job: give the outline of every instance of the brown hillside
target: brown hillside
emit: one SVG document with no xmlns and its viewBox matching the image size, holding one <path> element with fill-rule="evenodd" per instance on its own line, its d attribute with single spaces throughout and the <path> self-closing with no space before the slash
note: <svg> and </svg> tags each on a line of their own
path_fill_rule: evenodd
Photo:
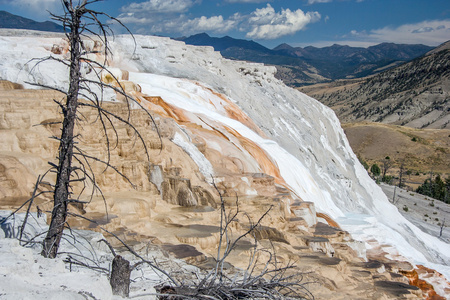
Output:
<svg viewBox="0 0 450 300">
<path fill-rule="evenodd" d="M 380 164 L 384 157 L 389 156 L 394 164 L 391 175 L 398 176 L 398 168 L 403 162 L 406 170 L 412 170 L 412 175 L 408 179 L 413 182 L 423 182 L 424 178 L 428 176 L 423 174 L 432 171 L 435 173 L 450 174 L 450 130 L 446 129 L 434 130 L 436 129 L 415 129 L 407 127 L 377 123 L 369 123 L 350 123 L 342 125 L 351 145 L 352 148 L 356 154 L 370 165 L 374 163 Z M 421 176 L 414 176 L 418 171 Z"/>
<path fill-rule="evenodd" d="M 435 52 L 423 57 L 373 76 L 359 79 L 341 80 L 299 88 L 299 90 L 318 100 L 333 109 L 342 123 L 361 122 L 378 122 L 418 128 L 433 129 L 450 129 L 450 51 L 446 49 L 444 44 L 439 52 Z"/>
</svg>

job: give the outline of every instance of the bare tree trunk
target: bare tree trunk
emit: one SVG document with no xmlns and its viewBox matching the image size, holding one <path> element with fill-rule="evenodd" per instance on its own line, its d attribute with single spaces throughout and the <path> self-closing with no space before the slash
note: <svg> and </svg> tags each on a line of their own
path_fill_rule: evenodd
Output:
<svg viewBox="0 0 450 300">
<path fill-rule="evenodd" d="M 112 268 L 111 273 L 110 284 L 112 288 L 113 295 L 118 295 L 124 297 L 129 297 L 130 276 L 132 269 L 128 260 L 124 259 L 120 255 L 116 255 L 112 263 Z"/>
<path fill-rule="evenodd" d="M 401 189 L 403 182 L 402 183 L 403 178 L 404 168 L 404 163 L 402 163 L 400 167 L 399 174 L 399 182 L 398 187 L 400 187 Z"/>
<path fill-rule="evenodd" d="M 70 83 L 65 107 L 63 105 L 63 113 L 64 117 L 59 149 L 59 159 L 57 176 L 54 194 L 54 203 L 50 227 L 46 237 L 43 243 L 43 248 L 42 255 L 49 258 L 56 257 L 66 220 L 67 215 L 68 201 L 70 195 L 69 188 L 72 167 L 73 145 L 74 130 L 78 103 L 78 95 L 80 84 L 80 37 L 79 32 L 81 15 L 77 9 L 70 11 L 72 17 L 70 37 L 71 47 Z"/>
</svg>

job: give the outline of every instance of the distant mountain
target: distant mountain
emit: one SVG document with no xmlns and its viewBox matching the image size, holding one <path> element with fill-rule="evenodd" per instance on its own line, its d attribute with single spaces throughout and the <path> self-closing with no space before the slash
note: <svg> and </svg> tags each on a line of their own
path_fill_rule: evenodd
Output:
<svg viewBox="0 0 450 300">
<path fill-rule="evenodd" d="M 311 60 L 323 60 L 327 61 L 340 60 L 352 62 L 370 62 L 374 63 L 378 61 L 389 60 L 395 60 L 408 61 L 424 54 L 433 49 L 433 47 L 422 45 L 412 45 L 388 43 L 384 43 L 377 45 L 366 48 L 345 46 L 335 44 L 328 47 L 318 48 L 310 46 L 304 48 L 298 47 L 294 48 L 288 45 L 283 44 L 273 49 L 275 51 L 296 57 L 302 57 Z"/>
<path fill-rule="evenodd" d="M 175 40 L 180 40 L 185 42 L 187 44 L 199 46 L 212 46 L 217 51 L 222 51 L 226 50 L 230 48 L 239 48 L 269 53 L 271 52 L 271 50 L 253 41 L 246 40 L 240 39 L 235 39 L 228 36 L 222 37 L 223 38 L 211 37 L 207 33 L 202 33 L 186 37 L 178 38 Z"/>
<path fill-rule="evenodd" d="M 372 121 L 407 126 L 415 128 L 433 128 L 438 129 L 443 128 L 450 129 L 450 40 L 426 55 L 376 75 L 361 79 L 347 80 L 340 80 L 330 83 L 325 83 L 301 88 L 300 90 L 334 109 L 343 123 L 351 122 Z"/>
<path fill-rule="evenodd" d="M 220 51 L 223 56 L 230 59 L 262 63 L 269 65 L 273 65 L 277 67 L 278 71 L 276 76 L 287 84 L 294 86 L 299 86 L 304 83 L 311 84 L 329 79 L 316 74 L 312 76 L 310 73 L 315 73 L 314 67 L 301 58 L 288 56 L 283 53 L 278 53 L 259 44 L 253 41 L 232 38 L 227 36 L 222 38 L 210 37 L 207 33 L 202 33 L 186 37 L 177 38 L 176 40 L 184 41 L 187 44 L 201 46 L 212 46 L 216 51 Z M 318 81 L 316 77 L 321 78 Z"/>
<path fill-rule="evenodd" d="M 328 47 L 319 48 L 310 46 L 303 48 L 299 47 L 295 48 L 284 45 L 280 45 L 273 50 L 276 52 L 294 57 L 301 57 L 321 71 L 321 75 L 334 80 L 336 79 L 362 77 L 372 74 L 378 69 L 391 64 L 399 64 L 411 60 L 424 54 L 433 49 L 433 47 L 422 45 L 411 45 L 387 43 L 383 43 L 378 45 L 369 47 L 368 48 L 344 46 L 335 44 Z"/>
<path fill-rule="evenodd" d="M 42 22 L 38 22 L 30 19 L 15 15 L 5 11 L 0 11 L 0 28 L 21 29 L 26 29 L 43 31 L 58 32 L 64 32 L 64 28 L 56 23 L 48 21 Z"/>
<path fill-rule="evenodd" d="M 212 46 L 226 58 L 258 62 L 276 66 L 278 70 L 277 77 L 289 85 L 294 87 L 345 78 L 357 78 L 374 74 L 385 68 L 392 67 L 423 55 L 434 48 L 423 45 L 401 45 L 390 43 L 385 43 L 366 48 L 336 45 L 320 48 L 309 46 L 304 48 L 291 46 L 287 44 L 282 44 L 273 49 L 269 49 L 253 41 L 232 38 L 227 36 L 221 38 L 211 37 L 205 33 L 177 39 L 189 44 L 194 45 Z"/>
</svg>

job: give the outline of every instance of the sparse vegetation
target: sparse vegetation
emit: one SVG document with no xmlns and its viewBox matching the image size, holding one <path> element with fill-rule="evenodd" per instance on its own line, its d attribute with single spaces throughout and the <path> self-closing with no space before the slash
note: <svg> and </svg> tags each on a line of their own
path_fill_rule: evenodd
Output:
<svg viewBox="0 0 450 300">
<path fill-rule="evenodd" d="M 369 169 L 369 165 L 368 164 L 362 157 L 358 156 L 358 159 L 365 169 L 367 170 Z"/>
<path fill-rule="evenodd" d="M 381 181 L 388 184 L 391 184 L 393 179 L 394 179 L 394 177 L 389 175 L 386 175 L 382 177 Z"/>
<path fill-rule="evenodd" d="M 405 204 L 403 207 L 403 210 L 406 212 L 408 212 L 409 209 L 408 208 Z"/>
<path fill-rule="evenodd" d="M 265 216 L 270 212 L 272 206 L 254 223 L 249 216 L 239 210 L 239 200 L 236 197 L 236 208 L 232 211 L 227 211 L 225 207 L 225 201 L 217 188 L 221 200 L 219 241 L 215 266 L 204 276 L 190 283 L 186 283 L 178 286 L 168 285 L 162 285 L 155 288 L 160 294 L 157 299 L 228 299 L 232 300 L 247 299 L 314 299 L 314 297 L 305 286 L 302 280 L 302 274 L 289 272 L 296 267 L 291 263 L 281 267 L 277 261 L 276 254 L 273 249 L 266 249 L 261 247 L 256 236 L 256 232 Z M 235 249 L 240 241 L 246 237 L 253 238 L 253 246 L 247 269 L 241 274 L 226 274 L 224 266 L 227 258 Z M 241 218 L 249 222 L 248 231 L 234 238 L 231 229 L 236 222 L 240 222 Z M 267 261 L 262 261 L 264 256 L 268 256 Z"/>
<path fill-rule="evenodd" d="M 425 130 L 418 130 L 404 127 L 385 124 L 367 123 L 353 123 L 349 124 L 343 124 L 346 134 L 349 139 L 350 143 L 356 154 L 364 158 L 370 165 L 377 164 L 383 173 L 383 161 L 388 155 L 392 163 L 392 167 L 387 171 L 387 175 L 393 175 L 398 176 L 400 167 L 403 162 L 404 170 L 402 180 L 402 185 L 410 186 L 412 191 L 418 188 L 418 182 L 423 183 L 427 176 L 426 170 L 432 170 L 441 174 L 446 177 L 450 172 L 450 156 L 448 156 L 450 144 L 448 138 L 448 132 L 436 129 Z M 438 147 L 447 148 L 447 154 L 437 150 Z M 412 137 L 416 137 L 417 143 L 411 142 Z M 400 182 L 394 181 L 393 184 L 397 184 Z M 380 182 L 382 178 L 380 175 Z"/>
<path fill-rule="evenodd" d="M 450 176 L 445 179 L 445 182 L 442 180 L 440 175 L 436 175 L 434 179 L 432 173 L 429 179 L 426 179 L 422 185 L 417 188 L 416 192 L 420 193 L 420 194 L 429 196 L 435 199 L 437 199 L 450 204 Z M 433 200 L 430 204 L 430 206 L 434 206 Z"/>
<path fill-rule="evenodd" d="M 380 176 L 381 172 L 380 168 L 377 164 L 373 164 L 370 169 L 371 172 L 374 177 L 376 177 Z"/>
</svg>

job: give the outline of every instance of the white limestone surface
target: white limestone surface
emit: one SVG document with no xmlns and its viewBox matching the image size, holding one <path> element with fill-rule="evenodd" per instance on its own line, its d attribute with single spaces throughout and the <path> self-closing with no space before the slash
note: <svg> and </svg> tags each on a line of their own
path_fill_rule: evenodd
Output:
<svg viewBox="0 0 450 300">
<path fill-rule="evenodd" d="M 424 233 L 401 216 L 382 191 L 368 175 L 352 151 L 338 120 L 333 111 L 311 98 L 285 85 L 274 77 L 275 68 L 256 64 L 227 60 L 210 47 L 195 47 L 165 38 L 146 36 L 136 36 L 136 44 L 130 36 L 118 36 L 111 44 L 113 52 L 112 67 L 130 71 L 130 79 L 141 86 L 143 92 L 153 96 L 160 96 L 167 102 L 195 115 L 204 115 L 235 130 L 262 148 L 277 165 L 283 178 L 297 196 L 306 201 L 314 202 L 318 211 L 337 219 L 342 226 L 356 237 L 364 241 L 376 238 L 381 243 L 389 244 L 401 255 L 413 262 L 434 268 L 450 278 L 450 246 L 436 238 Z M 33 80 L 62 88 L 67 85 L 67 69 L 50 62 L 48 66 L 41 65 L 34 70 L 28 62 L 32 58 L 50 55 L 51 45 L 61 43 L 56 37 L 30 36 L 15 37 L 9 36 L 0 36 L 0 72 L 0 78 L 22 83 Z M 268 138 L 263 138 L 241 123 L 226 116 L 219 97 L 211 91 L 220 93 L 236 104 L 264 131 Z M 109 94 L 107 99 L 114 98 Z"/>
</svg>

